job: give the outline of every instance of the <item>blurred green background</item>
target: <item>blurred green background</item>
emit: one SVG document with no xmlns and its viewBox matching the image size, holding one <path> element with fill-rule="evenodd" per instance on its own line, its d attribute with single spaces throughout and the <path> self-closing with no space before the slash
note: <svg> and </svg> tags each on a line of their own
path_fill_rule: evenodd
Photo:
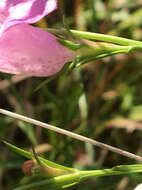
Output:
<svg viewBox="0 0 142 190">
<path fill-rule="evenodd" d="M 137 154 L 142 155 L 142 70 L 142 52 L 137 52 L 126 55 L 120 55 L 109 57 L 89 63 L 68 73 L 63 73 L 55 77 L 41 78 L 12 76 L 6 74 L 0 73 L 0 107 L 12 111 L 26 115 L 39 120 L 88 137 L 117 147 Z M 95 147 L 89 144 L 84 143 L 42 128 L 33 126 L 23 122 L 15 120 L 0 114 L 0 138 L 5 140 L 27 150 L 31 149 L 32 144 L 34 144 L 36 151 L 46 158 L 50 160 L 64 165 L 81 169 L 98 169 L 107 168 L 122 164 L 135 164 L 136 162 L 128 158 Z M 138 40 L 142 40 L 142 0 L 70 0 L 62 0 L 60 4 L 59 9 L 36 24 L 40 27 L 44 27 L 59 28 L 63 27 L 62 14 L 64 14 L 69 27 L 74 29 L 114 35 Z M 17 186 L 24 175 L 21 173 L 21 166 L 25 159 L 8 150 L 6 146 L 0 143 L 0 189 L 5 190 L 10 190 Z M 142 181 L 142 174 L 134 174 L 132 175 L 96 178 L 86 181 L 80 184 L 69 189 L 94 190 L 131 190 Z"/>
</svg>

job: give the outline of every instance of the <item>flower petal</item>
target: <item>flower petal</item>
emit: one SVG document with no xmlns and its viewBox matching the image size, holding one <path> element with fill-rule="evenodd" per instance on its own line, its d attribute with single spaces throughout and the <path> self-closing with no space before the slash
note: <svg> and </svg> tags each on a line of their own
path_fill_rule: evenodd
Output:
<svg viewBox="0 0 142 190">
<path fill-rule="evenodd" d="M 16 24 L 23 23 L 34 23 L 38 21 L 46 15 L 48 14 L 57 8 L 57 0 L 1 0 L 0 5 L 0 12 L 5 15 L 7 15 L 7 17 L 4 22 L 0 30 L 0 34 L 4 33 L 3 32 L 3 31 Z"/>
<path fill-rule="evenodd" d="M 55 36 L 45 31 L 27 24 L 19 24 L 10 28 L 6 31 L 4 33 L 0 39 L 0 71 L 9 73 L 14 74 L 23 74 L 35 76 L 46 76 L 54 74 L 59 71 L 66 62 L 73 60 L 75 56 L 74 52 L 67 49 L 58 43 Z"/>
</svg>

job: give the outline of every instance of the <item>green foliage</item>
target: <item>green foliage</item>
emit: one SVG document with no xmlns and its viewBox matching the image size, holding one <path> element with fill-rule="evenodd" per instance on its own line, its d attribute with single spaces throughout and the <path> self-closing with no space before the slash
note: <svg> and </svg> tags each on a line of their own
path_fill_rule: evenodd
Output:
<svg viewBox="0 0 142 190">
<path fill-rule="evenodd" d="M 82 56 L 78 56 L 71 65 L 67 64 L 60 73 L 55 76 L 44 78 L 33 78 L 28 77 L 16 83 L 12 76 L 0 73 L 0 91 L 0 107 L 6 109 L 34 118 L 77 133 L 126 150 L 141 155 L 142 121 L 142 58 L 141 48 L 142 42 L 141 1 L 119 0 L 121 1 L 110 0 L 106 1 L 98 0 L 72 0 L 68 1 L 62 0 L 65 8 L 65 15 L 67 23 L 72 33 L 77 38 L 73 39 L 68 33 L 64 39 L 69 40 L 65 45 L 82 52 Z M 12 143 L 19 147 L 23 147 L 29 150 L 34 144 L 35 148 L 46 143 L 44 151 L 40 146 L 40 158 L 41 162 L 47 162 L 48 165 L 56 167 L 54 163 L 47 161 L 43 157 L 61 164 L 61 168 L 65 166 L 73 168 L 78 168 L 82 170 L 98 170 L 103 172 L 102 168 L 110 168 L 114 166 L 120 165 L 109 170 L 114 171 L 118 171 L 124 168 L 129 170 L 127 177 L 121 176 L 117 176 L 99 177 L 86 180 L 76 186 L 69 187 L 72 189 L 91 190 L 95 189 L 100 190 L 104 189 L 107 190 L 120 189 L 122 184 L 124 190 L 133 190 L 142 180 L 141 174 L 129 174 L 133 169 L 141 171 L 141 166 L 135 166 L 136 162 L 132 160 L 110 152 L 93 147 L 89 148 L 86 144 L 50 131 L 45 130 L 38 127 L 34 128 L 26 123 L 12 119 L 0 114 L 0 138 Z M 21 180 L 24 176 L 21 171 L 21 167 L 25 159 L 9 150 L 1 142 L 0 149 L 0 189 L 4 190 L 17 188 L 23 185 Z M 61 33 L 58 37 L 62 36 L 62 21 L 59 16 L 59 12 L 54 12 L 42 22 L 47 23 L 50 28 L 57 28 Z M 84 39 L 93 42 L 93 46 L 80 39 Z M 105 47 L 96 47 L 105 41 Z M 67 185 L 79 182 L 73 179 Z M 7 81 L 8 86 L 4 87 L 3 79 Z M 121 165 L 129 165 L 135 165 L 127 168 Z M 57 176 L 53 178 L 59 180 L 61 176 Z M 50 182 L 53 183 L 52 177 Z M 33 159 L 33 155 L 29 154 Z"/>
<path fill-rule="evenodd" d="M 107 176 L 127 174 L 136 173 L 142 172 L 142 164 L 132 165 L 128 165 L 116 166 L 111 169 L 93 170 L 87 171 L 81 171 L 71 168 L 56 164 L 43 158 L 38 156 L 37 158 L 32 155 L 32 154 L 13 145 L 4 141 L 3 141 L 9 148 L 18 154 L 19 154 L 29 159 L 32 159 L 38 167 L 33 166 L 37 168 L 32 168 L 33 172 L 31 177 L 33 182 L 30 182 L 30 183 L 17 188 L 14 190 L 26 190 L 34 188 L 37 189 L 44 189 L 49 188 L 58 189 L 62 189 L 75 185 L 80 182 L 86 179 L 94 177 Z M 38 173 L 34 171 L 38 170 Z M 44 176 L 43 173 L 43 168 L 44 170 Z M 42 171 L 41 169 L 42 166 Z"/>
</svg>

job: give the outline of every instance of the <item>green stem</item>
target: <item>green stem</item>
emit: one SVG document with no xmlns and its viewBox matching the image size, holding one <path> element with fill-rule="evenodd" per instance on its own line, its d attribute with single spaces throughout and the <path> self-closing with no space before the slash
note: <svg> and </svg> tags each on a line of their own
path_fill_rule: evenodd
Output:
<svg viewBox="0 0 142 190">
<path fill-rule="evenodd" d="M 76 171 L 75 173 L 63 175 L 63 176 L 54 177 L 51 179 L 43 180 L 39 182 L 33 183 L 26 185 L 23 186 L 15 189 L 13 190 L 29 190 L 32 188 L 42 187 L 46 187 L 55 189 L 60 188 L 60 189 L 71 186 L 72 185 L 79 183 L 79 182 L 89 178 L 96 177 L 106 176 L 119 175 L 130 174 L 134 173 L 138 173 L 142 172 L 142 164 L 138 164 L 136 165 L 122 165 L 114 167 L 110 169 L 97 170 L 85 171 Z"/>
<path fill-rule="evenodd" d="M 79 67 L 84 64 L 89 62 L 97 60 L 97 59 L 101 59 L 105 57 L 115 55 L 119 53 L 128 53 L 128 51 L 126 51 L 122 49 L 123 50 L 117 51 L 113 51 L 109 53 L 103 53 L 99 55 L 91 56 L 89 58 L 89 56 L 85 58 L 84 57 L 80 57 L 80 59 L 78 58 L 77 62 L 72 62 L 71 66 L 70 64 L 70 69 L 71 69 L 75 67 Z"/>
<path fill-rule="evenodd" d="M 55 177 L 51 179 L 45 180 L 43 180 L 39 182 L 33 183 L 19 187 L 13 190 L 30 190 L 32 188 L 45 186 L 49 188 L 53 188 L 56 189 L 60 187 L 62 189 L 65 185 L 66 187 L 79 182 L 79 181 L 80 176 L 79 173 L 73 173 L 75 174 L 70 174 L 62 176 Z"/>
<path fill-rule="evenodd" d="M 80 176 L 81 176 L 80 180 L 83 180 L 94 177 L 108 176 L 117 175 L 122 175 L 127 174 L 138 173 L 142 172 L 142 165 L 140 164 L 136 164 L 138 165 L 122 165 L 114 167 L 110 169 L 97 170 L 87 171 L 80 171 Z"/>
<path fill-rule="evenodd" d="M 121 37 L 114 36 L 105 34 L 95 33 L 82 31 L 74 30 L 70 30 L 74 36 L 81 38 L 95 40 L 106 42 L 117 44 L 125 46 L 131 46 L 133 45 L 138 46 L 142 46 L 142 42 L 138 41 L 125 38 Z M 66 35 L 67 33 L 67 31 L 63 29 L 64 30 L 50 29 L 46 29 L 50 32 L 57 35 Z"/>
<path fill-rule="evenodd" d="M 72 33 L 77 37 L 82 38 L 95 40 L 102 41 L 106 42 L 113 43 L 126 46 L 133 45 L 137 45 L 142 46 L 142 42 L 138 41 L 125 38 L 115 36 L 103 34 L 98 33 L 86 32 L 74 30 L 71 30 Z"/>
</svg>

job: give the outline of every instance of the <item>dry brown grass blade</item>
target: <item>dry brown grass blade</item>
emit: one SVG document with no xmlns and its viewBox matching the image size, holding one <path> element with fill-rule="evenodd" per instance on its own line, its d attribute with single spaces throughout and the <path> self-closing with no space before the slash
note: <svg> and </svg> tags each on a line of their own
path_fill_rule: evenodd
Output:
<svg viewBox="0 0 142 190">
<path fill-rule="evenodd" d="M 58 133 L 63 134 L 72 138 L 85 142 L 90 143 L 98 147 L 114 152 L 118 154 L 120 154 L 126 157 L 128 157 L 137 161 L 142 162 L 142 157 L 126 151 L 120 149 L 103 143 L 97 141 L 86 137 L 69 131 L 59 128 L 49 124 L 47 124 L 37 120 L 15 113 L 2 109 L 0 109 L 0 113 L 11 117 L 17 119 L 30 123 L 34 125 L 38 126 L 54 131 Z"/>
</svg>

